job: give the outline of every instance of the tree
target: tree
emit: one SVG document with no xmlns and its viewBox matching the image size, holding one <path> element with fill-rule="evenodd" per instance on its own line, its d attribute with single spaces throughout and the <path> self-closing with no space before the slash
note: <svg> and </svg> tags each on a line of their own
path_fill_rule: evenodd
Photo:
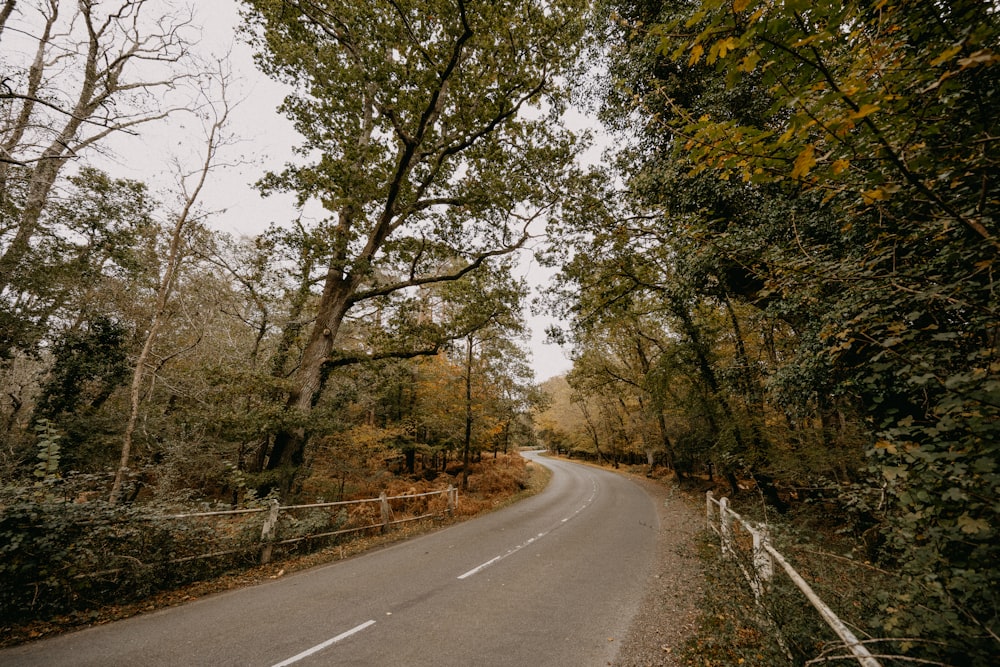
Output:
<svg viewBox="0 0 1000 667">
<path fill-rule="evenodd" d="M 506 454 L 512 447 L 532 446 L 535 442 L 533 429 L 530 419 L 530 412 L 543 399 L 534 384 L 534 377 L 528 354 L 521 345 L 523 341 L 518 337 L 500 337 L 493 339 L 490 346 L 486 348 L 486 385 L 484 393 L 488 398 L 485 408 L 486 417 L 493 425 L 490 430 L 494 457 L 500 449 Z"/>
<path fill-rule="evenodd" d="M 940 651 L 925 643 L 913 650 L 943 661 L 986 660 L 996 652 L 998 603 L 989 583 L 996 580 L 996 494 L 997 454 L 998 395 L 997 300 L 992 273 L 998 253 L 996 183 L 996 105 L 1000 22 L 991 2 L 741 2 L 608 2 L 618 12 L 605 33 L 616 45 L 611 70 L 619 79 L 609 98 L 609 116 L 642 120 L 629 183 L 645 204 L 667 211 L 686 252 L 677 260 L 691 280 L 698 295 L 719 294 L 753 305 L 779 320 L 799 340 L 799 352 L 783 358 L 772 386 L 801 407 L 811 402 L 824 425 L 834 412 L 860 415 L 875 485 L 884 484 L 893 501 L 883 523 L 888 548 L 881 554 L 885 566 L 898 568 L 904 579 L 898 598 L 884 600 L 883 632 L 943 640 Z M 802 390 L 822 387 L 818 401 Z"/>
<path fill-rule="evenodd" d="M 247 0 L 245 16 L 264 71 L 296 87 L 282 107 L 305 139 L 298 152 L 310 163 L 290 166 L 263 179 L 264 191 L 285 190 L 297 193 L 300 203 L 318 202 L 330 216 L 319 224 L 329 247 L 312 329 L 293 377 L 288 407 L 307 415 L 322 391 L 325 370 L 335 359 L 345 318 L 352 309 L 432 283 L 456 280 L 478 269 L 488 258 L 512 252 L 525 242 L 531 220 L 555 213 L 562 194 L 562 176 L 572 170 L 577 139 L 557 125 L 566 97 L 560 80 L 574 63 L 583 32 L 585 2 L 578 0 L 511 4 L 467 1 L 406 2 L 375 0 L 368 2 Z M 303 427 L 278 434 L 269 454 L 268 468 L 293 470 L 302 462 L 308 433 Z M 372 354 L 434 354 L 444 340 L 466 334 L 440 325 L 426 328 L 406 346 Z M 456 268 L 441 259 L 464 258 Z"/>
<path fill-rule="evenodd" d="M 571 450 L 586 444 L 587 438 L 586 427 L 579 410 L 575 409 L 573 392 L 564 376 L 557 376 L 542 383 L 539 388 L 544 397 L 544 402 L 536 406 L 532 416 L 539 440 L 549 449 L 555 452 Z"/>
<path fill-rule="evenodd" d="M 197 223 L 196 207 L 210 173 L 220 165 L 219 152 L 227 143 L 226 127 L 230 110 L 226 95 L 227 75 L 221 63 L 217 81 L 220 88 L 220 100 L 208 102 L 212 113 L 206 118 L 204 155 L 200 164 L 193 171 L 185 171 L 178 160 L 179 209 L 174 213 L 172 224 L 167 231 L 167 256 L 160 272 L 152 317 L 144 336 L 142 346 L 136 360 L 130 387 L 129 412 L 122 439 L 121 458 L 110 490 L 110 503 L 117 503 L 121 498 L 122 486 L 127 475 L 132 446 L 132 441 L 139 414 L 142 390 L 147 364 L 164 321 L 168 304 L 176 285 L 181 265 L 190 250 L 190 238 Z"/>
<path fill-rule="evenodd" d="M 153 229 L 152 212 L 155 205 L 143 183 L 124 179 L 115 179 L 92 167 L 85 167 L 68 178 L 60 197 L 51 202 L 41 218 L 42 231 L 38 233 L 18 275 L 17 284 L 9 286 L 5 306 L 0 312 L 0 345 L 7 355 L 17 350 L 34 351 L 39 342 L 65 331 L 77 329 L 93 319 L 119 314 L 121 293 L 142 282 L 147 243 Z"/>
<path fill-rule="evenodd" d="M 58 0 L 37 0 L 28 8 L 27 25 L 17 36 L 30 35 L 24 53 L 34 53 L 29 63 L 5 58 L 8 71 L 0 87 L 0 227 L 0 295 L 16 289 L 20 274 L 30 263 L 32 241 L 39 233 L 42 216 L 61 171 L 69 161 L 116 132 L 132 131 L 135 126 L 168 116 L 172 109 L 154 104 L 156 92 L 175 86 L 185 75 L 170 72 L 170 67 L 184 60 L 189 42 L 183 34 L 188 18 L 171 16 L 147 18 L 147 0 L 122 2 L 116 6 L 91 0 L 69 3 Z M 2 35 L 6 43 L 12 42 L 9 23 L 16 3 L 6 2 L 3 11 Z M 153 78 L 139 77 L 137 63 L 162 65 L 144 68 Z"/>
<path fill-rule="evenodd" d="M 474 371 L 479 370 L 485 375 L 487 354 L 491 347 L 495 350 L 502 349 L 501 341 L 508 342 L 512 336 L 522 333 L 524 328 L 522 312 L 526 286 L 523 282 L 515 282 L 510 278 L 511 264 L 507 262 L 495 267 L 487 265 L 460 280 L 445 286 L 443 293 L 445 299 L 458 314 L 453 318 L 465 332 L 464 341 L 465 348 L 462 361 L 464 386 L 464 432 L 462 440 L 463 464 L 461 487 L 467 489 L 472 445 L 475 408 L 473 400 Z M 474 364 L 476 346 L 480 350 L 479 369 Z"/>
<path fill-rule="evenodd" d="M 36 413 L 37 417 L 51 419 L 62 413 L 76 411 L 82 403 L 91 409 L 98 409 L 127 377 L 127 357 L 125 351 L 125 332 L 122 325 L 107 318 L 96 318 L 85 331 L 69 331 L 57 341 L 53 351 L 55 361 L 49 378 L 43 387 Z"/>
</svg>

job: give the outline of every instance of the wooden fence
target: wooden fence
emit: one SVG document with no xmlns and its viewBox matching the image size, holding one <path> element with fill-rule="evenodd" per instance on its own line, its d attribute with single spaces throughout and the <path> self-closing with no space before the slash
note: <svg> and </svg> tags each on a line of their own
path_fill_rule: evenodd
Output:
<svg viewBox="0 0 1000 667">
<path fill-rule="evenodd" d="M 274 546 L 330 537 L 372 529 L 379 529 L 384 532 L 394 525 L 452 513 L 456 507 L 458 499 L 458 489 L 451 485 L 447 489 L 422 493 L 387 496 L 384 492 L 377 498 L 297 505 L 281 506 L 277 500 L 272 500 L 267 508 L 259 508 L 166 515 L 162 519 L 181 519 L 234 516 L 243 514 L 266 513 L 261 530 L 260 543 L 260 563 L 265 564 L 271 561 Z M 378 503 L 377 520 L 365 524 L 307 533 L 282 539 L 280 524 L 281 514 L 304 510 L 329 510 Z M 397 519 L 392 508 L 392 501 L 407 501 L 445 494 L 447 501 L 446 509 L 442 512 L 429 512 Z M 216 552 L 188 557 L 184 560 L 219 556 L 238 552 L 239 550 Z"/>
<path fill-rule="evenodd" d="M 782 555 L 771 546 L 766 525 L 751 523 L 729 508 L 727 498 L 715 499 L 709 490 L 706 494 L 706 514 L 708 528 L 720 536 L 722 556 L 733 558 L 739 546 L 734 533 L 740 526 L 751 536 L 752 542 L 750 557 L 752 572 L 740 561 L 740 567 L 760 605 L 774 575 L 774 562 L 778 563 L 791 580 L 805 596 L 827 624 L 837 635 L 853 657 L 864 667 L 882 667 L 880 663 L 842 621 L 819 597 L 808 584 Z"/>
<path fill-rule="evenodd" d="M 87 519 L 65 522 L 68 530 L 58 530 L 59 502 L 43 503 L 38 513 L 19 506 L 16 519 L 12 519 L 7 530 L 19 530 L 23 538 L 6 545 L 3 573 L 7 574 L 0 589 L 0 622 L 30 619 L 33 615 L 61 613 L 100 604 L 136 599 L 148 592 L 179 586 L 256 562 L 269 563 L 277 549 L 308 541 L 316 543 L 349 533 L 384 532 L 394 525 L 453 514 L 457 507 L 458 490 L 451 486 L 441 490 L 347 501 L 282 506 L 275 500 L 264 506 L 240 509 L 166 514 L 143 508 L 112 507 Z M 74 504 L 68 516 L 80 518 L 87 508 Z"/>
</svg>

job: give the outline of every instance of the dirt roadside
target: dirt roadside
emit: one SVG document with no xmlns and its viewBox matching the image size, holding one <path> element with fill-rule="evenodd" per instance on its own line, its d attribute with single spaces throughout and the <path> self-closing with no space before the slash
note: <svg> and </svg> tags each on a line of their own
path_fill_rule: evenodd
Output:
<svg viewBox="0 0 1000 667">
<path fill-rule="evenodd" d="M 695 549 L 695 536 L 704 526 L 704 517 L 694 496 L 685 493 L 669 482 L 649 480 L 644 477 L 628 475 L 656 500 L 660 522 L 655 563 L 647 587 L 647 591 L 627 636 L 623 639 L 618 656 L 614 663 L 615 667 L 681 667 L 680 656 L 684 643 L 697 632 L 697 603 L 703 595 L 704 579 L 700 562 Z"/>
</svg>

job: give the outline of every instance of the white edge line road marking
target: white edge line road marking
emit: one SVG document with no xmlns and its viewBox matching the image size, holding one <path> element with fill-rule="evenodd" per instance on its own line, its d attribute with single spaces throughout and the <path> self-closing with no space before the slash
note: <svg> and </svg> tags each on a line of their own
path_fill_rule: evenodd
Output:
<svg viewBox="0 0 1000 667">
<path fill-rule="evenodd" d="M 273 667 L 286 667 L 320 651 L 359 632 L 375 624 L 375 620 L 370 620 L 319 644 L 288 659 L 274 665 Z"/>
</svg>

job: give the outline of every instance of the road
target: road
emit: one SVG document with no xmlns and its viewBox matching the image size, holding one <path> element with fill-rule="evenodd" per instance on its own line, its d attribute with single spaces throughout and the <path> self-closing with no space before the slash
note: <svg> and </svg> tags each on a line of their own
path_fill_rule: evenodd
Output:
<svg viewBox="0 0 1000 667">
<path fill-rule="evenodd" d="M 638 607 L 652 564 L 658 522 L 655 504 L 641 488 L 621 476 L 588 466 L 545 459 L 554 476 L 544 492 L 497 512 L 358 557 L 301 572 L 254 587 L 228 592 L 127 620 L 0 651 L 0 665 L 35 666 L 124 666 L 233 665 L 270 667 L 335 665 L 384 666 L 585 666 L 611 663 Z"/>
</svg>

